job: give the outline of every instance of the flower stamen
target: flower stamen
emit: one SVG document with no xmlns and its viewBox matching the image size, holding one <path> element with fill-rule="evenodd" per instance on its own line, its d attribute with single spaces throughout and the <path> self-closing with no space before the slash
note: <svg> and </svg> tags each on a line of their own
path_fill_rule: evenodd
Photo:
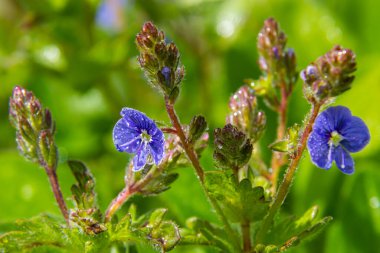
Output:
<svg viewBox="0 0 380 253">
<path fill-rule="evenodd" d="M 142 130 L 142 131 L 140 135 L 141 138 L 143 142 L 148 143 L 150 143 L 152 140 L 151 136 L 148 134 L 146 130 Z"/>
<path fill-rule="evenodd" d="M 333 131 L 331 134 L 329 141 L 329 145 L 331 146 L 331 145 L 335 146 L 335 147 L 340 145 L 340 142 L 344 139 L 337 131 Z"/>
</svg>

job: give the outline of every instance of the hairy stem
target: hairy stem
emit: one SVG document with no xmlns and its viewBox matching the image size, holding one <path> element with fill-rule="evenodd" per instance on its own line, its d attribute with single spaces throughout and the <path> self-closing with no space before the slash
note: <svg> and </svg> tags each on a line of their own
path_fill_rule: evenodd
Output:
<svg viewBox="0 0 380 253">
<path fill-rule="evenodd" d="M 105 214 L 105 222 L 109 222 L 116 211 L 134 194 L 134 191 L 131 191 L 130 187 L 127 185 L 110 204 Z"/>
<path fill-rule="evenodd" d="M 62 214 L 68 225 L 69 225 L 69 217 L 68 210 L 61 191 L 60 188 L 56 172 L 56 170 L 52 168 L 45 166 L 45 170 L 48 176 L 54 195 Z"/>
<path fill-rule="evenodd" d="M 187 141 L 186 137 L 174 108 L 173 104 L 171 104 L 168 98 L 165 98 L 166 109 L 172 124 L 175 129 L 187 156 L 192 164 L 194 168 L 203 190 L 207 198 L 210 202 L 217 214 L 219 218 L 222 222 L 226 230 L 226 231 L 233 241 L 234 245 L 237 246 L 239 245 L 239 241 L 236 236 L 232 228 L 217 201 L 210 196 L 205 186 L 204 181 L 204 173 L 203 169 L 200 164 L 196 153 L 192 145 Z"/>
<path fill-rule="evenodd" d="M 168 101 L 170 100 L 166 99 L 166 108 L 171 121 L 173 126 L 175 129 L 178 136 L 187 155 L 193 166 L 200 181 L 203 186 L 204 184 L 204 173 L 202 168 L 200 164 L 196 153 L 192 146 L 187 140 L 184 132 L 175 111 L 173 105 Z"/>
<path fill-rule="evenodd" d="M 110 204 L 106 211 L 105 218 L 105 222 L 109 222 L 117 210 L 132 196 L 137 193 L 141 192 L 142 189 L 153 179 L 164 170 L 165 166 L 165 161 L 163 161 L 156 169 L 152 169 L 142 178 L 136 182 L 137 181 L 127 181 L 125 187 L 118 195 Z M 131 168 L 129 168 L 128 171 L 127 179 L 132 178 L 132 173 L 133 173 Z"/>
<path fill-rule="evenodd" d="M 278 120 L 277 135 L 277 139 L 278 141 L 284 139 L 286 130 L 288 100 L 288 96 L 285 85 L 284 81 L 281 87 L 281 100 L 280 104 L 278 108 Z M 271 164 L 272 173 L 271 177 L 272 185 L 272 192 L 275 193 L 277 188 L 278 178 L 280 171 L 281 168 L 284 164 L 284 154 L 279 152 L 274 152 L 272 157 Z"/>
<path fill-rule="evenodd" d="M 295 153 L 291 158 L 290 164 L 282 182 L 280 185 L 273 203 L 270 208 L 268 214 L 264 219 L 260 228 L 256 236 L 257 243 L 262 243 L 263 240 L 270 227 L 271 224 L 276 213 L 284 201 L 286 197 L 293 179 L 294 175 L 299 163 L 306 145 L 307 140 L 312 130 L 313 125 L 322 105 L 320 104 L 313 104 L 310 116 L 301 136 L 298 147 Z"/>
</svg>

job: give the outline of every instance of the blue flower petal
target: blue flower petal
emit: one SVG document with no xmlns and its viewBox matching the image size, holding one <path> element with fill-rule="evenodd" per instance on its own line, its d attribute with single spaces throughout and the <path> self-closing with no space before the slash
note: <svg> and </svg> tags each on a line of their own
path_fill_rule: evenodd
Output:
<svg viewBox="0 0 380 253">
<path fill-rule="evenodd" d="M 164 155 L 164 146 L 162 142 L 152 142 L 148 145 L 150 145 L 151 151 L 152 156 L 156 165 L 158 165 L 161 161 Z"/>
<path fill-rule="evenodd" d="M 351 121 L 352 117 L 351 111 L 347 108 L 343 106 L 337 106 L 333 107 L 330 107 L 323 112 L 321 113 L 324 114 L 326 118 L 329 123 L 329 127 L 330 132 L 335 131 L 341 132 L 339 131 L 344 128 L 347 124 L 347 123 Z"/>
<path fill-rule="evenodd" d="M 138 171 L 144 168 L 145 164 L 148 162 L 150 163 L 154 161 L 158 166 L 162 159 L 164 154 L 164 135 L 154 122 L 144 114 L 136 110 L 129 108 L 123 108 L 121 112 L 122 119 L 117 122 L 114 128 L 113 137 L 116 148 L 120 151 L 136 154 L 133 160 L 134 167 L 133 170 Z"/>
<path fill-rule="evenodd" d="M 134 127 L 138 129 L 143 129 L 148 131 L 153 128 L 155 127 L 155 126 L 154 122 L 150 119 L 143 113 L 131 108 L 123 108 L 121 112 L 121 116 L 129 123 L 130 127 Z"/>
<path fill-rule="evenodd" d="M 162 132 L 162 131 L 157 128 L 155 128 L 155 131 L 151 131 L 151 135 L 152 139 L 150 143 L 149 144 L 151 148 L 151 153 L 153 157 L 155 164 L 158 165 L 162 159 L 164 154 L 164 143 L 165 145 L 164 135 Z"/>
<path fill-rule="evenodd" d="M 147 158 L 150 152 L 150 150 L 149 146 L 145 143 L 141 145 L 135 156 L 133 160 L 134 167 L 133 170 L 135 171 L 139 171 L 144 168 L 144 167 L 147 162 Z"/>
<path fill-rule="evenodd" d="M 314 130 L 319 132 L 328 134 L 327 133 L 331 134 L 334 131 L 338 131 L 346 126 L 347 122 L 351 121 L 352 115 L 349 109 L 345 107 L 341 106 L 337 106 L 335 107 L 330 107 L 324 111 L 318 116 L 314 125 Z"/>
<path fill-rule="evenodd" d="M 330 169 L 332 164 L 333 159 L 334 157 L 335 149 L 334 147 L 329 145 L 328 143 L 329 137 L 329 135 L 322 134 L 317 131 L 313 130 L 309 137 L 307 144 L 309 153 L 311 157 L 313 163 L 317 166 L 324 169 Z"/>
<path fill-rule="evenodd" d="M 354 162 L 350 154 L 345 149 L 340 146 L 339 146 L 337 147 L 336 148 L 335 157 L 335 161 L 337 166 L 343 173 L 348 174 L 352 174 L 354 171 Z"/>
<path fill-rule="evenodd" d="M 116 124 L 113 130 L 113 140 L 116 147 L 118 151 L 122 152 L 135 153 L 141 141 L 140 134 L 140 133 L 137 129 L 133 128 L 131 128 L 129 124 L 125 119 L 126 118 L 121 118 Z"/>
<path fill-rule="evenodd" d="M 368 143 L 370 139 L 370 136 L 368 128 L 365 124 L 360 118 L 354 116 L 350 119 L 352 120 L 347 124 L 341 129 L 340 128 L 340 133 L 344 139 L 341 141 L 341 145 L 350 152 L 357 152 L 364 148 Z"/>
</svg>

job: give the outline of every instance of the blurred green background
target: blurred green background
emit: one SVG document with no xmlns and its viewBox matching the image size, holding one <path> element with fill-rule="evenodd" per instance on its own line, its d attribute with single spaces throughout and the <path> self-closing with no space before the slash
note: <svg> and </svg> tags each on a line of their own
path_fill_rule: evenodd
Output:
<svg viewBox="0 0 380 253">
<path fill-rule="evenodd" d="M 299 215 L 313 205 L 320 205 L 322 215 L 335 216 L 333 223 L 313 241 L 304 243 L 292 252 L 376 252 L 380 247 L 380 119 L 379 111 L 380 71 L 379 1 L 333 0 L 307 1 L 277 0 L 235 1 L 205 0 L 108 0 L 104 2 L 96 0 L 41 0 L 37 1 L 19 0 L 0 0 L 0 222 L 35 216 L 42 212 L 59 214 L 44 171 L 17 154 L 15 134 L 8 121 L 8 99 L 14 86 L 21 85 L 35 93 L 44 105 L 51 109 L 58 128 L 56 138 L 60 154 L 59 178 L 65 196 L 70 197 L 70 186 L 74 181 L 65 162 L 68 159 L 81 159 L 90 167 L 97 180 L 99 203 L 104 211 L 113 197 L 122 189 L 125 166 L 130 157 L 116 151 L 112 142 L 112 129 L 119 116 L 120 108 L 127 106 L 143 111 L 152 118 L 168 122 L 162 98 L 147 85 L 137 63 L 137 52 L 134 42 L 135 35 L 146 20 L 154 21 L 179 47 L 187 73 L 177 105 L 177 109 L 183 123 L 188 123 L 194 114 L 203 114 L 208 120 L 211 132 L 214 128 L 223 126 L 229 97 L 242 84 L 245 78 L 258 78 L 260 73 L 257 64 L 256 37 L 266 17 L 275 17 L 288 37 L 288 46 L 294 48 L 298 59 L 299 70 L 337 44 L 353 49 L 357 53 L 358 71 L 352 89 L 337 99 L 336 104 L 345 105 L 368 124 L 372 139 L 364 151 L 354 155 L 357 171 L 351 176 L 344 175 L 334 166 L 329 172 L 312 166 L 307 154 L 303 160 L 290 194 L 284 206 L 284 211 Z M 171 190 L 153 198 L 134 198 L 141 213 L 155 207 L 168 207 L 171 217 L 183 226 L 187 217 L 198 216 L 216 221 L 191 169 L 185 168 Z M 291 101 L 289 124 L 301 122 L 309 106 L 302 96 L 302 88 L 299 80 Z M 269 161 L 270 153 L 266 148 L 275 136 L 276 116 L 261 103 L 268 116 L 268 127 L 262 142 L 264 157 Z M 201 161 L 207 169 L 212 169 L 211 150 L 207 150 Z M 205 248 L 177 248 L 175 252 L 213 252 Z"/>
</svg>

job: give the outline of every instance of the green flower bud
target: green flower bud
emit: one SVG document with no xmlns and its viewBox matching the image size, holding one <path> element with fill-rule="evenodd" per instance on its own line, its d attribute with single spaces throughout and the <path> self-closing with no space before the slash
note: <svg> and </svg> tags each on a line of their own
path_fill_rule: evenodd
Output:
<svg viewBox="0 0 380 253">
<path fill-rule="evenodd" d="M 207 128 L 207 123 L 204 117 L 199 115 L 193 117 L 190 123 L 189 128 L 188 141 L 192 143 L 198 140 L 206 130 Z"/>
</svg>

